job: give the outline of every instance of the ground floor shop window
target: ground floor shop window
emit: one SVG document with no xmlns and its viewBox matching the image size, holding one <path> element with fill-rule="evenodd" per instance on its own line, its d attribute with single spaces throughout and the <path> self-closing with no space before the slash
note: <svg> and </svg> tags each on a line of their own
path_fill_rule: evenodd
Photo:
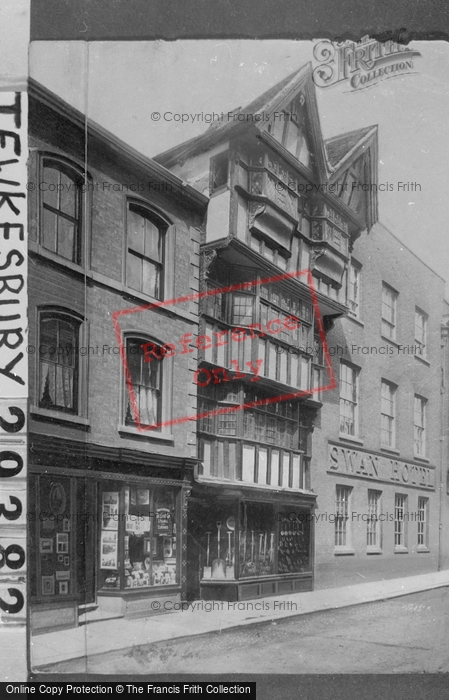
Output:
<svg viewBox="0 0 449 700">
<path fill-rule="evenodd" d="M 177 532 L 177 504 L 179 488 L 130 483 L 125 485 L 109 482 L 101 488 L 100 576 L 100 588 L 130 589 L 177 584 L 178 579 Z"/>
<path fill-rule="evenodd" d="M 41 598 L 43 602 L 57 598 L 61 600 L 68 596 L 76 594 L 76 559 L 74 549 L 75 544 L 73 530 L 75 521 L 74 481 L 68 477 L 56 475 L 31 475 L 30 480 L 30 501 L 36 504 L 36 515 L 33 527 L 29 527 L 31 575 L 30 580 L 32 597 Z"/>
<path fill-rule="evenodd" d="M 307 572 L 311 570 L 310 531 L 311 513 L 310 509 L 264 502 L 242 501 L 239 506 L 235 503 L 216 503 L 203 512 L 202 530 L 196 535 L 201 543 L 201 575 L 203 580 L 214 579 L 238 579 Z"/>
</svg>

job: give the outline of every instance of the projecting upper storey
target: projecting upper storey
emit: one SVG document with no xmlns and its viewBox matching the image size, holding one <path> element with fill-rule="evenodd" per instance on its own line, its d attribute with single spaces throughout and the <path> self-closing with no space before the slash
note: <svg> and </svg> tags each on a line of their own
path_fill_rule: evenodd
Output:
<svg viewBox="0 0 449 700">
<path fill-rule="evenodd" d="M 202 134 L 159 155 L 154 158 L 201 192 L 210 196 L 204 243 L 214 247 L 237 240 L 275 266 L 287 271 L 309 268 L 313 270 L 319 292 L 334 302 L 335 311 L 346 304 L 346 269 L 352 245 L 362 231 L 369 230 L 377 220 L 377 125 L 339 135 L 324 142 L 321 130 L 311 65 L 309 64 L 265 92 L 246 107 L 226 113 Z"/>
</svg>

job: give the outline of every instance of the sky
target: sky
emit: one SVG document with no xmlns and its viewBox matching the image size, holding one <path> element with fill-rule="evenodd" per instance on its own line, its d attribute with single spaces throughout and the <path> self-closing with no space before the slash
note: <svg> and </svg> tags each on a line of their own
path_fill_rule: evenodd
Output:
<svg viewBox="0 0 449 700">
<path fill-rule="evenodd" d="M 30 76 L 145 155 L 151 157 L 205 131 L 209 124 L 200 115 L 183 123 L 174 119 L 175 114 L 203 115 L 228 111 L 247 104 L 264 91 L 308 62 L 318 65 L 312 53 L 316 42 L 272 40 L 196 40 L 168 42 L 32 42 L 30 50 Z M 449 190 L 449 45 L 445 42 L 412 42 L 410 46 L 422 55 L 414 59 L 414 73 L 407 75 L 384 79 L 368 89 L 353 91 L 347 82 L 325 88 L 316 88 L 321 127 L 325 139 L 343 132 L 375 124 L 379 126 L 379 151 L 378 182 L 393 185 L 379 195 L 379 220 L 437 273 L 449 281 L 449 240 L 446 209 Z M 399 190 L 398 182 L 417 182 L 416 191 Z M 156 111 L 161 115 L 159 121 L 151 117 Z"/>
</svg>

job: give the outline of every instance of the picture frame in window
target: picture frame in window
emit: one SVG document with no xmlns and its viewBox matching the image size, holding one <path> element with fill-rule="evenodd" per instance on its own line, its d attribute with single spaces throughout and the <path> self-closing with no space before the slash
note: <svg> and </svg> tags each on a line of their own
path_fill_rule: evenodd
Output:
<svg viewBox="0 0 449 700">
<path fill-rule="evenodd" d="M 67 533 L 57 533 L 56 540 L 56 550 L 58 554 L 67 554 L 69 551 L 69 537 Z"/>
<path fill-rule="evenodd" d="M 59 581 L 58 587 L 58 591 L 59 595 L 68 595 L 69 591 L 69 582 L 67 581 Z"/>
<path fill-rule="evenodd" d="M 55 591 L 55 579 L 53 575 L 51 576 L 41 576 L 41 591 L 43 596 L 47 596 L 54 595 Z"/>
<path fill-rule="evenodd" d="M 54 550 L 53 539 L 51 538 L 40 538 L 40 546 L 39 550 L 40 554 L 52 554 Z"/>
</svg>

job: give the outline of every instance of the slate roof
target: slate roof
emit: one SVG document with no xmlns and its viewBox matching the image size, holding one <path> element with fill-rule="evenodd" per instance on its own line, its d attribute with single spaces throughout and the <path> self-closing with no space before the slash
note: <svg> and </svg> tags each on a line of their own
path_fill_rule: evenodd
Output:
<svg viewBox="0 0 449 700">
<path fill-rule="evenodd" d="M 191 156 L 197 153 L 203 152 L 228 139 L 234 134 L 246 129 L 252 124 L 261 124 L 257 122 L 243 118 L 239 120 L 237 119 L 218 121 L 214 121 L 204 133 L 166 151 L 154 157 L 156 161 L 168 167 L 186 154 Z M 293 85 L 301 73 L 306 74 L 310 68 L 310 64 L 292 73 L 257 97 L 249 105 L 228 111 L 241 115 L 253 115 L 264 112 L 269 113 L 274 106 L 280 101 Z"/>
<path fill-rule="evenodd" d="M 375 125 L 340 134 L 324 141 L 328 159 L 330 166 L 334 168 L 357 144 L 365 136 L 376 127 Z"/>
<path fill-rule="evenodd" d="M 228 119 L 212 122 L 207 130 L 203 133 L 155 156 L 153 160 L 169 168 L 177 162 L 210 149 L 247 129 L 252 125 L 264 123 L 260 121 L 246 120 L 244 115 L 252 115 L 271 112 L 294 86 L 304 77 L 312 74 L 312 67 L 309 63 L 298 70 L 290 74 L 257 97 L 245 107 L 240 107 L 229 111 L 237 115 L 242 115 L 241 119 Z M 357 144 L 360 140 L 376 127 L 370 126 L 338 135 L 324 141 L 325 155 L 332 171 Z"/>
</svg>

